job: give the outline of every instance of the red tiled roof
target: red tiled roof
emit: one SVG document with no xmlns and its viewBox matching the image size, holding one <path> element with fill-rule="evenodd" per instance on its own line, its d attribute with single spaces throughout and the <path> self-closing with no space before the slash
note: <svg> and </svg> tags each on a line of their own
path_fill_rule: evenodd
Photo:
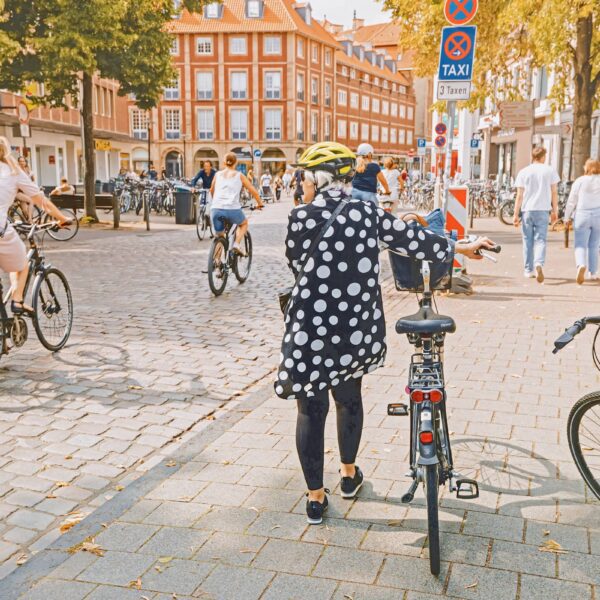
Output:
<svg viewBox="0 0 600 600">
<path fill-rule="evenodd" d="M 410 82 L 403 73 L 392 73 L 388 68 L 382 69 L 378 66 L 373 65 L 367 60 L 362 61 L 354 55 L 350 57 L 342 50 L 338 50 L 336 53 L 336 58 L 338 62 L 386 79 L 396 82 L 403 85 L 410 85 Z"/>
</svg>

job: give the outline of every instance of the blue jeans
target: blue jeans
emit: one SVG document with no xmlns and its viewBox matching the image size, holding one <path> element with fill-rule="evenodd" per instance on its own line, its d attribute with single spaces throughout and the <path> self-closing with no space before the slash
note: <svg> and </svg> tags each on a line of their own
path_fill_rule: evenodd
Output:
<svg viewBox="0 0 600 600">
<path fill-rule="evenodd" d="M 593 275 L 598 275 L 598 266 L 600 247 L 600 208 L 588 210 L 577 209 L 574 220 L 575 246 L 575 257 L 577 266 L 587 266 L 589 272 Z"/>
<path fill-rule="evenodd" d="M 374 203 L 377 207 L 379 206 L 377 197 L 376 193 L 360 190 L 353 188 L 352 193 L 352 198 L 357 200 L 361 200 L 366 202 L 370 202 Z"/>
<path fill-rule="evenodd" d="M 522 213 L 522 222 L 523 248 L 525 271 L 532 272 L 536 266 L 544 266 L 546 253 L 547 239 L 549 224 L 549 211 L 527 211 Z"/>
<path fill-rule="evenodd" d="M 211 209 L 211 216 L 215 233 L 222 233 L 225 229 L 227 223 L 238 225 L 240 225 L 246 221 L 246 216 L 242 209 Z"/>
</svg>

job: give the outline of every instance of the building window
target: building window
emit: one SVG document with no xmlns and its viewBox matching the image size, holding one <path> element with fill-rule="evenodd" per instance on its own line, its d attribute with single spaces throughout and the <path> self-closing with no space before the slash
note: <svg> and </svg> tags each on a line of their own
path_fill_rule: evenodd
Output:
<svg viewBox="0 0 600 600">
<path fill-rule="evenodd" d="M 394 128 L 393 127 L 390 131 L 390 140 L 391 144 L 395 145 L 397 142 L 397 130 Z"/>
<path fill-rule="evenodd" d="M 244 140 L 248 139 L 248 109 L 232 109 L 230 114 L 231 118 L 231 138 L 234 140 Z"/>
<path fill-rule="evenodd" d="M 261 18 L 263 10 L 263 0 L 247 0 L 246 14 L 248 18 Z"/>
<path fill-rule="evenodd" d="M 170 50 L 170 54 L 173 55 L 179 55 L 179 38 L 175 35 L 172 40 L 172 44 Z"/>
<path fill-rule="evenodd" d="M 180 127 L 180 109 L 170 109 L 166 108 L 163 113 L 165 138 L 169 140 L 180 139 L 181 130 Z"/>
<path fill-rule="evenodd" d="M 222 14 L 223 4 L 221 3 L 214 2 L 209 4 L 205 7 L 204 16 L 208 19 L 217 19 L 221 18 Z"/>
<path fill-rule="evenodd" d="M 325 116 L 324 125 L 324 133 L 325 141 L 331 141 L 331 122 L 332 118 L 330 114 Z"/>
<path fill-rule="evenodd" d="M 413 120 L 414 114 L 414 110 L 412 106 L 408 106 L 407 111 L 407 119 L 409 120 Z"/>
<path fill-rule="evenodd" d="M 197 55 L 213 55 L 213 42 L 212 37 L 196 37 L 196 51 Z"/>
<path fill-rule="evenodd" d="M 213 72 L 196 72 L 196 96 L 197 100 L 209 100 L 213 99 L 214 92 L 213 91 Z"/>
<path fill-rule="evenodd" d="M 374 98 L 372 102 L 372 110 L 375 114 L 379 114 L 380 112 L 380 100 L 376 98 Z"/>
<path fill-rule="evenodd" d="M 248 86 L 247 80 L 248 78 L 246 71 L 235 71 L 231 73 L 231 99 L 247 99 L 248 94 L 247 90 Z"/>
<path fill-rule="evenodd" d="M 388 81 L 386 80 L 384 80 L 382 85 L 383 87 L 383 89 L 387 90 L 389 86 Z"/>
<path fill-rule="evenodd" d="M 350 96 L 350 107 L 354 109 L 358 109 L 359 107 L 359 95 L 356 93 L 352 92 Z"/>
<path fill-rule="evenodd" d="M 281 36 L 266 36 L 264 39 L 264 55 L 281 55 L 282 51 L 282 43 Z"/>
<path fill-rule="evenodd" d="M 214 133 L 214 109 L 198 109 L 197 114 L 197 136 L 199 140 L 213 140 L 215 136 Z"/>
<path fill-rule="evenodd" d="M 108 115 L 111 118 L 113 113 L 114 99 L 114 94 L 112 90 L 110 90 L 109 93 Z"/>
<path fill-rule="evenodd" d="M 382 109 L 381 111 L 383 115 L 389 115 L 390 104 L 389 101 L 385 100 L 383 101 L 382 102 Z"/>
<path fill-rule="evenodd" d="M 296 121 L 297 139 L 300 141 L 304 141 L 304 112 L 298 109 L 296 116 Z"/>
<path fill-rule="evenodd" d="M 281 109 L 265 109 L 265 139 L 270 140 L 282 140 L 282 113 Z"/>
<path fill-rule="evenodd" d="M 316 112 L 311 112 L 311 139 L 314 143 L 318 141 L 319 133 L 319 114 Z"/>
<path fill-rule="evenodd" d="M 305 75 L 302 73 L 298 73 L 297 76 L 297 98 L 300 102 L 305 100 Z"/>
<path fill-rule="evenodd" d="M 331 107 L 331 103 L 332 85 L 330 81 L 326 81 L 325 84 L 324 88 L 325 104 L 326 107 Z"/>
<path fill-rule="evenodd" d="M 366 110 L 366 111 L 370 110 L 370 98 L 367 96 L 362 96 L 362 110 Z"/>
<path fill-rule="evenodd" d="M 403 129 L 399 129 L 399 136 L 398 140 L 400 145 L 404 145 L 405 143 L 405 130 Z"/>
<path fill-rule="evenodd" d="M 176 79 L 172 81 L 170 85 L 164 89 L 164 100 L 180 100 L 179 83 L 179 75 L 177 75 Z"/>
<path fill-rule="evenodd" d="M 314 63 L 318 63 L 319 59 L 319 50 L 318 45 L 313 43 L 312 46 L 312 62 Z"/>
<path fill-rule="evenodd" d="M 265 86 L 265 99 L 281 99 L 281 71 L 265 71 L 264 77 L 265 79 L 264 88 Z"/>
<path fill-rule="evenodd" d="M 406 105 L 402 104 L 400 104 L 399 107 L 399 114 L 400 118 L 405 119 L 406 117 Z"/>
<path fill-rule="evenodd" d="M 318 78 L 314 77 L 311 80 L 311 97 L 312 103 L 317 104 L 319 101 L 319 82 Z"/>
<path fill-rule="evenodd" d="M 332 52 L 329 48 L 325 49 L 325 65 L 329 67 L 332 63 Z"/>
<path fill-rule="evenodd" d="M 386 127 L 382 127 L 381 130 L 381 140 L 382 144 L 387 144 L 389 141 L 389 129 Z"/>
<path fill-rule="evenodd" d="M 373 125 L 372 128 L 372 139 L 374 142 L 378 142 L 379 140 L 379 126 L 375 125 Z"/>
<path fill-rule="evenodd" d="M 148 117 L 147 112 L 139 109 L 135 108 L 131 110 L 131 125 L 132 135 L 135 139 L 142 140 L 148 140 Z"/>
<path fill-rule="evenodd" d="M 358 122 L 354 121 L 350 123 L 350 138 L 353 140 L 358 140 L 359 126 Z"/>
<path fill-rule="evenodd" d="M 338 90 L 338 105 L 342 106 L 346 106 L 347 104 L 347 91 L 342 89 Z"/>
<path fill-rule="evenodd" d="M 347 124 L 346 120 L 338 120 L 338 128 L 337 134 L 338 138 L 343 139 L 341 138 L 345 139 L 347 135 Z"/>
<path fill-rule="evenodd" d="M 361 137 L 364 142 L 368 141 L 369 139 L 369 125 L 367 124 L 362 124 L 361 129 Z"/>
<path fill-rule="evenodd" d="M 350 71 L 350 78 L 354 80 L 355 78 L 356 80 L 356 71 L 353 67 Z"/>
<path fill-rule="evenodd" d="M 393 117 L 397 117 L 398 115 L 398 104 L 396 103 L 392 103 L 391 106 L 391 116 Z"/>
<path fill-rule="evenodd" d="M 407 130 L 406 135 L 407 141 L 407 145 L 412 145 L 413 143 L 413 131 L 411 130 Z"/>
<path fill-rule="evenodd" d="M 379 86 L 379 79 L 380 78 L 376 77 L 374 79 L 374 85 Z"/>
<path fill-rule="evenodd" d="M 304 39 L 300 38 L 297 41 L 297 56 L 300 58 L 304 58 L 305 54 L 305 46 Z"/>
<path fill-rule="evenodd" d="M 247 55 L 247 38 L 244 36 L 238 36 L 234 37 L 229 37 L 229 53 L 232 55 Z"/>
<path fill-rule="evenodd" d="M 367 83 L 371 82 L 370 81 L 370 75 L 367 73 L 365 73 L 364 76 L 364 81 Z"/>
<path fill-rule="evenodd" d="M 348 68 L 346 66 L 342 66 L 341 72 L 342 76 L 347 77 L 348 75 Z"/>
</svg>

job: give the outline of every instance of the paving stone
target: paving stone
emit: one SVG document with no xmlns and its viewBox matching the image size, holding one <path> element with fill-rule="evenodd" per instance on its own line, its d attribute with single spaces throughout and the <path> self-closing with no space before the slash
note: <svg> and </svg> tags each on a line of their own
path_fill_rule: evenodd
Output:
<svg viewBox="0 0 600 600">
<path fill-rule="evenodd" d="M 487 569 L 470 565 L 454 564 L 446 593 L 451 596 L 462 598 L 485 600 L 492 598 L 499 600 L 514 600 L 517 592 L 517 573 L 495 569 Z M 469 588 L 473 583 L 478 583 L 475 587 Z"/>
<path fill-rule="evenodd" d="M 96 541 L 102 548 L 109 550 L 116 550 L 124 552 L 135 552 L 144 544 L 160 529 L 157 526 L 117 522 L 112 524 L 95 537 Z"/>
<path fill-rule="evenodd" d="M 20 509 L 8 517 L 7 521 L 9 524 L 21 527 L 38 530 L 44 530 L 55 520 L 55 516 L 31 510 L 24 509 Z"/>
<path fill-rule="evenodd" d="M 236 462 L 237 464 L 250 466 L 263 467 L 277 467 L 286 457 L 289 453 L 286 451 L 281 451 L 269 449 L 249 449 Z"/>
<path fill-rule="evenodd" d="M 384 559 L 384 554 L 380 553 L 339 547 L 326 547 L 317 565 L 312 574 L 314 576 L 360 583 L 374 583 Z"/>
<path fill-rule="evenodd" d="M 154 569 L 149 570 L 142 578 L 142 589 L 170 593 L 171 597 L 175 594 L 192 594 L 200 584 L 211 571 L 213 566 L 209 564 L 185 560 L 176 559 L 163 566 L 159 564 L 161 571 Z"/>
<path fill-rule="evenodd" d="M 524 600 L 585 600 L 589 600 L 593 599 L 591 586 L 583 584 L 566 581 L 562 581 L 530 575 L 522 575 L 520 584 L 521 596 Z"/>
<path fill-rule="evenodd" d="M 583 583 L 587 583 L 600 585 L 600 569 L 598 569 L 598 563 L 597 556 L 572 552 L 568 552 L 559 556 L 559 573 L 561 578 Z"/>
<path fill-rule="evenodd" d="M 258 600 L 261 596 L 268 585 L 273 578 L 274 573 L 249 569 L 248 568 L 224 566 L 217 566 L 202 584 L 196 592 L 195 595 L 202 597 L 198 592 L 203 592 L 219 600 Z"/>
<path fill-rule="evenodd" d="M 200 503 L 190 502 L 179 502 L 163 501 L 156 509 L 143 519 L 144 523 L 168 526 L 190 527 L 196 523 L 204 515 L 209 512 L 211 507 Z"/>
<path fill-rule="evenodd" d="M 82 600 L 92 591 L 95 586 L 90 584 L 78 582 L 74 582 L 45 579 L 20 597 L 21 600 L 47 600 L 53 598 L 64 600 Z"/>
<path fill-rule="evenodd" d="M 246 531 L 254 521 L 258 520 L 259 512 L 251 509 L 232 507 L 215 507 L 198 519 L 194 526 L 198 528 L 210 531 L 219 531 L 235 533 L 241 533 Z M 260 524 L 258 531 L 248 531 L 250 533 L 257 535 L 271 536 L 271 532 L 272 528 L 276 523 L 269 524 L 268 521 Z"/>
<path fill-rule="evenodd" d="M 331 600 L 347 600 L 351 598 L 354 600 L 399 600 L 404 592 L 396 588 L 385 587 L 344 582 L 339 584 L 336 592 Z M 436 596 L 436 600 L 439 600 L 440 596 Z"/>
<path fill-rule="evenodd" d="M 192 499 L 196 498 L 198 502 L 203 502 L 197 495 L 207 486 L 207 482 L 195 481 L 166 480 L 148 494 L 146 498 L 160 500 L 171 500 Z"/>
<path fill-rule="evenodd" d="M 507 516 L 497 515 L 492 515 L 479 512 L 469 511 L 467 515 L 463 532 L 468 535 L 477 535 L 490 538 L 490 537 L 502 540 L 521 542 L 523 538 L 524 524 L 522 519 Z"/>
<path fill-rule="evenodd" d="M 274 512 L 262 512 L 251 526 L 247 528 L 247 533 L 255 535 L 261 535 L 267 537 L 286 539 L 299 540 L 307 527 L 306 516 L 286 513 Z"/>
<path fill-rule="evenodd" d="M 38 510 L 57 516 L 62 516 L 67 514 L 73 510 L 77 506 L 76 502 L 58 498 L 48 498 L 39 503 L 35 508 Z"/>
<path fill-rule="evenodd" d="M 9 542 L 0 540 L 0 561 L 4 561 L 12 556 L 16 552 L 19 550 L 19 546 Z"/>
<path fill-rule="evenodd" d="M 508 542 L 500 540 L 494 540 L 491 557 L 491 561 L 490 566 L 500 569 L 512 570 L 517 564 L 519 572 L 550 577 L 554 577 L 556 570 L 556 558 L 554 554 L 540 552 L 539 547 L 523 544 Z"/>
<path fill-rule="evenodd" d="M 253 566 L 263 569 L 299 575 L 309 575 L 323 552 L 323 548 L 317 545 L 305 544 L 301 542 L 295 542 L 287 540 L 276 540 L 270 539 L 259 553 L 253 562 Z"/>
<path fill-rule="evenodd" d="M 50 577 L 54 579 L 73 580 L 85 569 L 97 560 L 96 556 L 87 552 L 80 551 L 68 557 L 69 558 L 50 573 Z"/>
<path fill-rule="evenodd" d="M 210 537 L 194 555 L 194 559 L 207 562 L 216 561 L 220 561 L 227 564 L 241 566 L 248 566 L 265 543 L 268 538 L 222 532 L 215 532 Z"/>
<path fill-rule="evenodd" d="M 253 491 L 253 488 L 246 486 L 222 483 L 210 483 L 195 497 L 195 501 L 207 504 L 226 506 L 241 506 Z"/>
<path fill-rule="evenodd" d="M 392 527 L 385 525 L 372 525 L 363 540 L 360 549 L 413 556 L 420 556 L 420 555 L 425 544 L 426 536 L 423 532 L 417 532 L 398 527 Z"/>
<path fill-rule="evenodd" d="M 440 575 L 437 577 L 432 576 L 429 569 L 429 558 L 423 559 L 411 557 L 399 556 L 388 556 L 385 560 L 383 567 L 376 581 L 378 585 L 394 587 L 435 594 L 441 594 L 444 587 L 444 582 L 447 575 L 448 567 L 448 563 L 442 561 Z"/>
<path fill-rule="evenodd" d="M 83 581 L 120 586 L 127 586 L 132 581 L 136 581 L 154 562 L 154 558 L 146 555 L 133 554 L 111 551 L 107 551 L 104 556 L 99 558 L 82 572 L 78 575 L 77 579 Z"/>
<path fill-rule="evenodd" d="M 541 523 L 530 520 L 527 522 L 526 537 L 526 543 L 538 546 L 549 539 L 557 541 L 565 549 L 583 553 L 588 553 L 588 532 L 585 528 L 553 523 Z"/>
<path fill-rule="evenodd" d="M 4 540 L 18 544 L 24 544 L 28 542 L 39 535 L 39 532 L 32 530 L 19 527 L 13 527 L 6 532 L 2 534 Z"/>
<path fill-rule="evenodd" d="M 209 537 L 208 533 L 203 531 L 184 528 L 179 528 L 163 527 L 139 549 L 139 553 L 144 554 L 151 554 L 157 556 L 174 556 L 180 558 L 191 558 Z"/>
<path fill-rule="evenodd" d="M 366 533 L 366 526 L 362 523 L 348 520 L 327 518 L 322 525 L 308 527 L 302 539 L 303 541 L 334 546 L 341 546 L 351 548 L 358 548 Z"/>
<path fill-rule="evenodd" d="M 84 475 L 75 480 L 75 485 L 82 488 L 97 491 L 102 489 L 106 487 L 111 483 L 109 479 L 104 478 L 91 475 Z"/>
<path fill-rule="evenodd" d="M 321 600 L 328 600 L 332 595 L 336 588 L 336 582 L 301 576 L 284 574 L 278 574 L 272 582 L 262 598 L 262 600 L 297 600 L 301 598 L 313 598 Z"/>
<path fill-rule="evenodd" d="M 45 494 L 28 490 L 16 490 L 2 500 L 14 506 L 18 506 L 28 508 L 32 507 L 39 503 L 45 499 Z"/>
<path fill-rule="evenodd" d="M 215 464 L 201 465 L 198 463 L 189 463 L 180 470 L 183 471 L 187 468 L 187 472 L 192 474 L 192 479 L 210 482 L 234 484 L 240 482 L 240 480 L 251 468 L 240 465 L 221 465 Z M 251 484 L 242 484 L 243 485 L 253 485 Z"/>
<path fill-rule="evenodd" d="M 30 490 L 36 491 L 41 493 L 46 492 L 54 486 L 53 482 L 41 478 L 37 476 L 24 476 L 20 477 L 17 477 L 11 480 L 12 487 L 17 488 L 24 488 Z"/>
<path fill-rule="evenodd" d="M 102 585 L 96 588 L 85 600 L 140 600 L 141 596 L 139 591 L 138 591 L 121 587 L 108 586 Z M 170 599 L 172 600 L 172 594 Z"/>
</svg>

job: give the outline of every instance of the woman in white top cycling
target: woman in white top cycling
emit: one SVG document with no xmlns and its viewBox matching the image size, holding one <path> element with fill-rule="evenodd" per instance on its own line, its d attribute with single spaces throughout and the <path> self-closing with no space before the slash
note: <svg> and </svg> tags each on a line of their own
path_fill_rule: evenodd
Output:
<svg viewBox="0 0 600 600">
<path fill-rule="evenodd" d="M 264 207 L 259 194 L 247 177 L 235 169 L 237 158 L 233 152 L 225 155 L 225 169 L 216 173 L 210 192 L 212 197 L 211 216 L 215 233 L 223 237 L 227 222 L 237 225 L 236 236 L 233 251 L 241 256 L 245 254 L 241 244 L 248 229 L 248 221 L 242 209 L 240 199 L 242 188 L 246 188 L 256 201 L 258 210 Z"/>
<path fill-rule="evenodd" d="M 575 250 L 575 256 L 577 269 L 576 282 L 581 285 L 585 279 L 586 271 L 589 271 L 590 278 L 597 280 L 600 274 L 598 269 L 600 246 L 600 160 L 588 159 L 585 164 L 584 175 L 574 181 L 565 212 L 565 221 L 570 223 L 574 212 Z"/>
<path fill-rule="evenodd" d="M 11 155 L 11 147 L 9 141 L 4 137 L 0 137 L 0 269 L 11 274 L 12 288 L 12 297 L 11 310 L 13 314 L 33 316 L 33 309 L 23 304 L 23 294 L 28 274 L 28 265 L 25 246 L 15 230 L 8 220 L 8 211 L 19 192 L 23 193 L 28 199 L 57 220 L 60 225 L 68 225 L 70 222 L 51 201 L 47 199 L 30 177 L 20 167 L 17 162 Z"/>
</svg>

